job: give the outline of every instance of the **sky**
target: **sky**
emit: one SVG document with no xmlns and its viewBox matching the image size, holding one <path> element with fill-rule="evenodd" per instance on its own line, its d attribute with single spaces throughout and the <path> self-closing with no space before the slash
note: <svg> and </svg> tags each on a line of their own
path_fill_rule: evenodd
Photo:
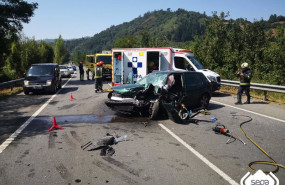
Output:
<svg viewBox="0 0 285 185">
<path fill-rule="evenodd" d="M 23 24 L 24 28 L 22 32 L 25 36 L 38 40 L 49 39 L 56 39 L 61 35 L 63 39 L 73 39 L 85 37 L 91 37 L 113 25 L 118 25 L 133 20 L 139 16 L 143 16 L 146 12 L 157 10 L 167 10 L 169 7 L 173 12 L 180 8 L 190 11 L 205 13 L 209 16 L 211 16 L 213 12 L 229 12 L 230 18 L 234 19 L 241 18 L 247 19 L 248 21 L 261 20 L 261 19 L 268 20 L 269 16 L 273 14 L 285 16 L 285 0 L 201 0 L 140 0 L 142 1 L 134 0 L 24 0 L 30 3 L 34 2 L 38 3 L 38 7 L 35 11 L 33 16 L 28 24 Z"/>
</svg>

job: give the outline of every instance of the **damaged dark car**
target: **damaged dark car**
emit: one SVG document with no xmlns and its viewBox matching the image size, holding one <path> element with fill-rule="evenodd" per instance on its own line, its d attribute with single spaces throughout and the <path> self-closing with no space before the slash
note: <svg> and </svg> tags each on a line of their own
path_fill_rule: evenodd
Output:
<svg viewBox="0 0 285 185">
<path fill-rule="evenodd" d="M 205 109 L 208 107 L 211 96 L 211 85 L 204 75 L 200 72 L 180 71 L 166 71 L 162 72 L 154 72 L 149 74 L 138 81 L 134 84 L 128 84 L 112 87 L 113 91 L 109 93 L 108 97 L 109 99 L 104 103 L 113 110 L 124 113 L 138 113 L 141 115 L 149 115 L 152 120 L 157 119 L 164 112 L 166 112 L 169 118 L 173 120 L 180 114 L 182 109 L 188 110 L 199 109 Z"/>
</svg>

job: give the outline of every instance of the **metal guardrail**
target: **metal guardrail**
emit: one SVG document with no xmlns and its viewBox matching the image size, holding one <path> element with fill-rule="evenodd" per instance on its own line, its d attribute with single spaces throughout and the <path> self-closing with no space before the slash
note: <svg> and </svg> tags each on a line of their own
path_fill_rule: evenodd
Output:
<svg viewBox="0 0 285 185">
<path fill-rule="evenodd" d="M 0 83 L 0 90 L 6 88 L 10 88 L 12 91 L 14 87 L 20 85 L 22 86 L 24 81 L 24 78 L 20 78 L 22 79 L 18 79 L 6 82 Z"/>
<path fill-rule="evenodd" d="M 281 93 L 285 94 L 285 86 L 273 85 L 265 84 L 255 83 L 251 83 L 250 86 L 251 89 L 254 89 L 264 91 L 264 100 L 267 100 L 267 94 L 268 90 L 270 92 L 274 92 Z M 241 82 L 237 81 L 225 80 L 221 80 L 221 84 L 223 85 L 232 86 L 239 86 L 239 83 Z"/>
</svg>

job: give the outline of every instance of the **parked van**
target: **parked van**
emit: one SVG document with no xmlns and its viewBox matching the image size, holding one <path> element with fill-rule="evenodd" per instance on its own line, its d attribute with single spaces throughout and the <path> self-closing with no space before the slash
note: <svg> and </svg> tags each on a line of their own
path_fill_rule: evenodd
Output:
<svg viewBox="0 0 285 185">
<path fill-rule="evenodd" d="M 26 95 L 30 92 L 42 91 L 47 92 L 56 93 L 57 89 L 59 89 L 62 87 L 61 82 L 62 82 L 61 77 L 60 70 L 58 64 L 54 63 L 40 63 L 36 64 L 32 64 L 27 73 L 25 77 L 24 84 L 23 89 L 24 87 L 24 92 Z"/>
<path fill-rule="evenodd" d="M 162 71 L 174 70 L 175 71 L 195 71 L 203 73 L 212 85 L 212 91 L 220 89 L 221 81 L 220 76 L 216 73 L 210 70 L 204 68 L 202 64 L 194 58 L 193 52 L 189 50 L 174 48 L 122 48 L 120 49 L 112 49 L 112 85 L 114 86 L 130 82 L 134 83 L 146 75 L 152 72 L 153 70 Z"/>
</svg>

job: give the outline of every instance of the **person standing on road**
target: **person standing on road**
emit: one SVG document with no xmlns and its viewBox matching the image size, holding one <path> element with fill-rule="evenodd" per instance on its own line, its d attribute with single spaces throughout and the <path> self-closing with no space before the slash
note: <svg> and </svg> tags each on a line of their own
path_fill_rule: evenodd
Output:
<svg viewBox="0 0 285 185">
<path fill-rule="evenodd" d="M 90 70 L 89 68 L 86 70 L 87 80 L 90 80 L 89 76 Z"/>
<path fill-rule="evenodd" d="M 83 63 L 84 62 L 80 61 L 79 68 L 80 76 L 80 80 L 83 81 L 84 79 L 84 74 Z"/>
<path fill-rule="evenodd" d="M 102 93 L 103 91 L 103 63 L 104 65 L 103 61 L 101 61 L 97 63 L 95 70 L 95 93 L 96 93 L 100 90 Z"/>
<path fill-rule="evenodd" d="M 91 73 L 92 77 L 92 81 L 94 81 L 95 71 L 94 65 L 92 63 L 91 65 L 91 70 L 92 68 Z"/>
<path fill-rule="evenodd" d="M 238 89 L 237 98 L 237 102 L 234 104 L 242 104 L 242 102 L 241 100 L 243 91 L 244 91 L 247 97 L 247 101 L 243 103 L 246 104 L 250 104 L 250 81 L 252 77 L 252 73 L 250 69 L 248 67 L 248 63 L 242 63 L 241 66 L 242 70 L 236 74 L 239 78 L 240 76 L 240 85 Z"/>
</svg>

